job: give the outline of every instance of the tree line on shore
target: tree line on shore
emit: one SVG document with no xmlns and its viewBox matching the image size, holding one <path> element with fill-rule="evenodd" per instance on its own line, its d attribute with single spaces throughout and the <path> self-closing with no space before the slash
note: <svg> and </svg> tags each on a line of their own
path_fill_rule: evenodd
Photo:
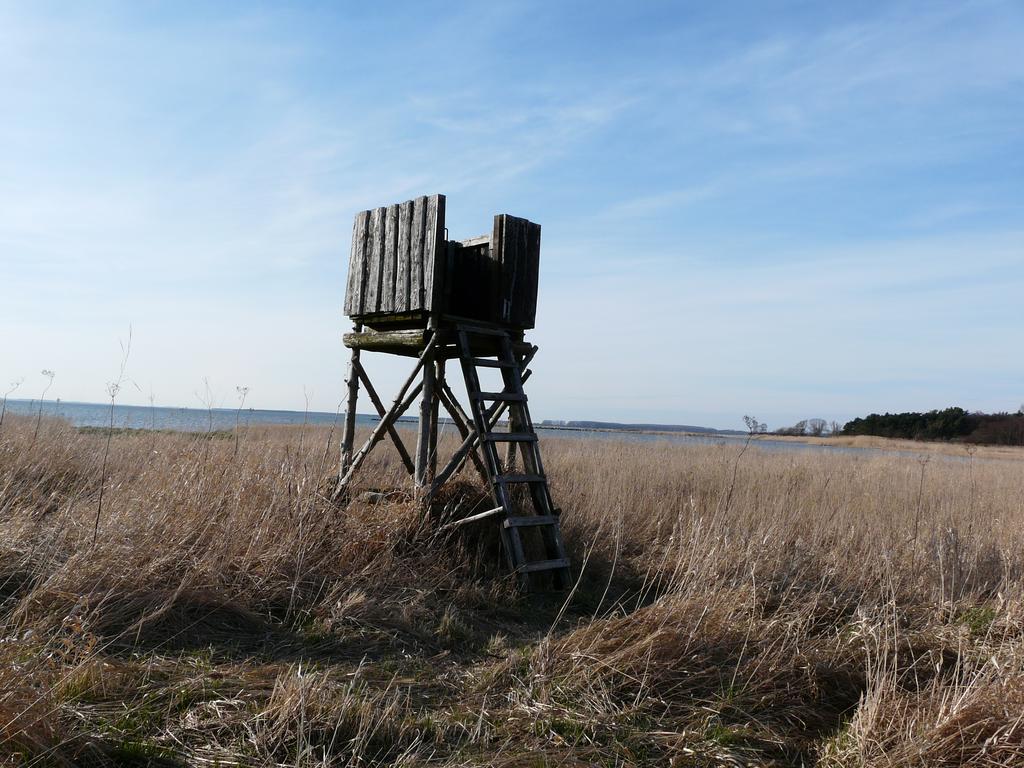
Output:
<svg viewBox="0 0 1024 768">
<path fill-rule="evenodd" d="M 852 436 L 861 435 L 918 440 L 939 440 L 981 444 L 1024 446 L 1024 405 L 1015 413 L 1004 412 L 996 413 L 969 412 L 959 406 L 925 412 L 875 413 L 853 419 L 841 427 L 834 421 L 830 423 L 822 419 L 808 419 L 775 431 L 779 435 L 816 436 Z"/>
</svg>

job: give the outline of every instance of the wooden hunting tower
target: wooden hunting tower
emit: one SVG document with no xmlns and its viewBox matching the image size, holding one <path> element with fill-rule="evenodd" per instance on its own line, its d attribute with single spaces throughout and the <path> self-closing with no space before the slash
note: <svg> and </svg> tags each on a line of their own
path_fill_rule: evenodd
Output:
<svg viewBox="0 0 1024 768">
<path fill-rule="evenodd" d="M 526 367 L 538 349 L 524 340 L 524 331 L 534 327 L 539 273 L 540 224 L 505 214 L 495 216 L 491 234 L 464 240 L 448 240 L 445 224 L 445 196 L 433 195 L 361 212 L 354 223 L 344 310 L 354 323 L 353 331 L 344 335 L 344 343 L 351 351 L 347 384 L 348 392 L 338 491 L 343 492 L 370 451 L 386 435 L 392 439 L 420 497 L 427 501 L 470 460 L 490 486 L 495 507 L 456 524 L 486 519 L 497 521 L 506 561 L 527 588 L 533 573 L 550 572 L 556 588 L 568 584 L 569 569 L 559 527 L 560 511 L 553 504 L 523 386 L 531 373 Z M 359 359 L 362 351 L 408 356 L 418 361 L 388 409 L 384 406 Z M 463 441 L 442 469 L 437 470 L 438 413 L 443 405 Z M 363 445 L 353 453 L 355 419 L 361 384 L 381 419 Z M 394 422 L 420 397 L 418 436 L 414 459 L 405 446 Z M 458 358 L 466 386 L 469 414 L 459 403 L 445 379 L 446 361 Z M 498 369 L 502 383 L 500 391 L 483 391 L 479 369 Z M 529 535 L 544 553 L 540 560 L 532 558 Z M 523 466 L 516 467 L 518 453 Z"/>
</svg>

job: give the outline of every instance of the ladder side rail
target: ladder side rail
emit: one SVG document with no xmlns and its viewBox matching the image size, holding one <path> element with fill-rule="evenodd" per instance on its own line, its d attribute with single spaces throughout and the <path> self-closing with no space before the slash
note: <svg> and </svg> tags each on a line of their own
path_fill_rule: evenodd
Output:
<svg viewBox="0 0 1024 768">
<path fill-rule="evenodd" d="M 569 579 L 568 564 L 558 518 L 559 513 L 553 502 L 547 477 L 543 466 L 539 444 L 526 399 L 510 405 L 510 413 L 517 413 L 517 429 L 535 436 L 535 440 L 520 445 L 525 471 L 544 478 L 543 482 L 528 484 L 536 514 L 554 519 L 552 524 L 538 526 L 549 563 L 565 563 L 554 568 L 552 577 L 557 587 L 567 586 Z M 523 383 L 519 365 L 514 365 L 501 370 L 507 389 L 523 393 Z M 516 361 L 515 353 L 510 340 L 506 337 L 502 342 L 503 353 L 509 361 Z"/>
<path fill-rule="evenodd" d="M 490 433 L 489 419 L 484 404 L 472 395 L 480 392 L 479 378 L 475 366 L 471 363 L 472 351 L 470 342 L 465 330 L 458 328 L 457 333 L 460 350 L 460 361 L 469 394 L 470 405 L 485 461 L 490 476 L 492 493 L 495 503 L 504 508 L 504 513 L 507 517 L 512 512 L 510 495 L 505 485 L 496 481 L 502 470 L 497 450 L 493 442 L 485 439 Z M 506 557 L 512 570 L 516 572 L 525 561 L 525 555 L 518 530 L 500 527 L 500 535 Z M 520 575 L 520 579 L 529 578 Z"/>
<path fill-rule="evenodd" d="M 535 440 L 529 443 L 520 444 L 520 450 L 523 457 L 524 469 L 527 473 L 547 477 L 540 457 L 539 440 Z M 530 491 L 539 514 L 548 515 L 556 514 L 547 481 L 543 483 L 531 484 Z M 524 400 L 515 404 L 522 432 L 536 436 L 527 402 Z M 518 366 L 513 366 L 501 372 L 507 388 L 523 393 L 523 379 Z M 505 356 L 511 360 L 515 359 L 511 342 L 506 338 L 502 345 Z"/>
<path fill-rule="evenodd" d="M 478 466 L 483 478 L 487 482 L 491 484 L 492 480 L 487 468 L 476 453 L 477 447 L 482 450 L 480 436 L 476 429 L 475 420 L 467 421 L 468 434 L 464 438 L 463 442 L 453 455 L 448 464 L 440 471 L 435 479 L 434 492 L 451 477 L 460 471 L 468 456 L 472 456 L 474 461 Z M 484 413 L 490 429 L 494 427 L 507 408 L 508 403 L 497 403 Z M 524 376 L 525 381 L 529 376 Z"/>
<path fill-rule="evenodd" d="M 459 472 L 469 452 L 473 452 L 474 460 L 478 460 L 474 451 L 478 443 L 483 443 L 478 432 L 474 434 L 472 444 L 467 447 L 465 441 L 455 455 L 459 462 L 449 471 L 442 471 L 439 476 L 443 476 L 445 480 L 449 477 Z M 505 402 L 495 402 L 486 412 L 489 431 L 493 429 L 497 422 L 510 404 Z M 538 347 L 534 346 L 523 357 L 522 366 L 528 365 L 537 351 Z M 521 375 L 521 382 L 525 383 L 533 373 L 530 369 L 526 369 Z M 478 364 L 475 357 L 468 360 L 474 367 Z M 449 389 L 448 393 L 454 403 L 455 401 L 454 394 Z"/>
<path fill-rule="evenodd" d="M 499 358 L 506 364 L 500 369 L 504 385 L 504 391 L 524 396 L 521 379 L 513 379 L 508 373 L 513 369 L 519 370 L 521 365 L 510 343 L 505 343 L 506 338 L 501 345 Z M 509 432 L 523 432 L 520 414 L 520 408 L 509 407 Z M 505 464 L 507 471 L 512 471 L 516 465 L 517 442 L 510 442 L 506 449 Z M 523 453 L 524 461 L 526 448 L 519 445 L 518 450 Z M 510 386 L 518 381 L 518 389 Z M 520 403 L 526 403 L 524 398 Z"/>
</svg>

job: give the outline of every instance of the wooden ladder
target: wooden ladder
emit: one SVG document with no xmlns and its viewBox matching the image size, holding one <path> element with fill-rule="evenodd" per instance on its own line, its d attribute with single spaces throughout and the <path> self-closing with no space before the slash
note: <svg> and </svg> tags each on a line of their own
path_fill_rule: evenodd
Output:
<svg viewBox="0 0 1024 768">
<path fill-rule="evenodd" d="M 566 554 L 559 524 L 560 510 L 554 506 L 541 459 L 538 439 L 531 419 L 523 386 L 523 359 L 516 353 L 509 331 L 458 323 L 455 328 L 459 353 L 472 414 L 495 504 L 503 509 L 500 532 L 502 544 L 509 567 L 518 575 L 522 587 L 529 590 L 531 574 L 550 572 L 554 588 L 561 589 L 569 585 L 569 560 Z M 504 386 L 500 392 L 482 391 L 478 368 L 499 368 Z M 543 559 L 529 559 L 523 538 L 525 528 L 538 531 L 545 555 Z M 533 514 L 516 514 L 512 488 L 527 485 Z M 503 405 L 509 410 L 509 429 L 495 430 L 498 409 Z M 522 456 L 522 472 L 515 472 L 516 448 Z M 504 462 L 499 453 L 499 443 L 508 444 Z"/>
</svg>

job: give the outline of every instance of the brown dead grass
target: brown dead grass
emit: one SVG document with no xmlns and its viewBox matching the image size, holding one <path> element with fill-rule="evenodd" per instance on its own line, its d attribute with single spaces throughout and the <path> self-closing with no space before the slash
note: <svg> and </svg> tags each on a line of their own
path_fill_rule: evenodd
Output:
<svg viewBox="0 0 1024 768">
<path fill-rule="evenodd" d="M 1024 461 L 1024 447 L 1016 446 L 985 445 L 943 441 L 921 441 L 865 435 L 816 437 L 808 436 L 765 435 L 763 439 L 772 441 L 795 442 L 817 445 L 846 447 L 925 455 L 935 454 L 960 458 L 999 459 Z"/>
<path fill-rule="evenodd" d="M 516 766 L 565 765 L 1020 765 L 1024 759 L 1024 595 L 1024 472 L 1019 461 L 971 455 L 781 452 L 737 445 L 692 446 L 544 439 L 545 457 L 579 580 L 569 595 L 518 595 L 498 565 L 493 523 L 438 536 L 439 525 L 486 500 L 478 483 L 467 475 L 424 517 L 413 502 L 395 456 L 375 454 L 362 477 L 363 487 L 396 492 L 336 506 L 328 499 L 337 438 L 326 429 L 252 428 L 243 436 L 237 458 L 231 439 L 144 433 L 114 435 L 97 542 L 92 545 L 104 437 L 50 421 L 33 441 L 34 422 L 7 417 L 0 440 L 0 758 L 13 765 L 483 765 Z"/>
</svg>

